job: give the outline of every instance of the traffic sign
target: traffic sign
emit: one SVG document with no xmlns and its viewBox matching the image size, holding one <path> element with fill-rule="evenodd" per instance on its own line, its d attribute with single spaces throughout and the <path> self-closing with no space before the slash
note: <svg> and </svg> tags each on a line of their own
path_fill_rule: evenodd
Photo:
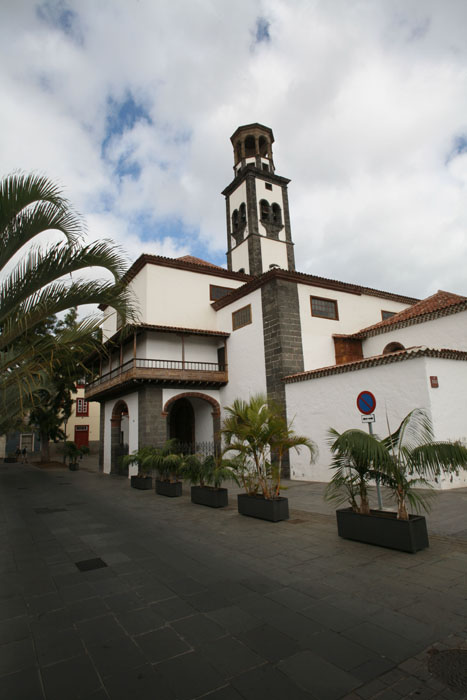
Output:
<svg viewBox="0 0 467 700">
<path fill-rule="evenodd" d="M 375 414 L 371 414 L 369 415 L 362 415 L 361 418 L 362 423 L 371 423 L 375 422 Z"/>
<path fill-rule="evenodd" d="M 365 391 L 360 392 L 357 398 L 357 407 L 359 411 L 363 414 L 367 415 L 372 414 L 376 406 L 376 400 L 374 395 L 369 391 L 365 390 Z"/>
</svg>

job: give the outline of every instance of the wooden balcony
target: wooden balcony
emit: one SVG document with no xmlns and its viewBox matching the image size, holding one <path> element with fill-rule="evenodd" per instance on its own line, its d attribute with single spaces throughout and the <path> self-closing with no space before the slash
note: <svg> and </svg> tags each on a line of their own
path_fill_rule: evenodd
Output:
<svg viewBox="0 0 467 700">
<path fill-rule="evenodd" d="M 145 381 L 167 385 L 184 385 L 216 388 L 226 384 L 228 380 L 227 366 L 215 363 L 134 358 L 100 376 L 85 386 L 85 399 L 94 399 L 101 395 L 117 393 L 125 386 Z"/>
</svg>

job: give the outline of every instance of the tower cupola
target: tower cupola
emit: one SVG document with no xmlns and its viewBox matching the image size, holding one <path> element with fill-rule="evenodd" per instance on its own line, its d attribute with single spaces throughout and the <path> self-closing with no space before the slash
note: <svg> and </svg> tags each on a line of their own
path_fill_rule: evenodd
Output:
<svg viewBox="0 0 467 700">
<path fill-rule="evenodd" d="M 227 229 L 227 258 L 229 270 L 245 272 L 252 275 L 259 275 L 271 269 L 279 268 L 291 271 L 295 270 L 293 246 L 291 234 L 287 186 L 290 180 L 276 175 L 272 151 L 274 137 L 271 129 L 258 123 L 238 127 L 231 138 L 234 152 L 234 179 L 223 192 L 226 199 Z"/>
<path fill-rule="evenodd" d="M 237 174 L 248 165 L 254 165 L 255 167 L 264 171 L 274 173 L 274 165 L 272 151 L 272 145 L 274 142 L 274 137 L 271 129 L 260 124 L 256 123 L 239 127 L 232 136 L 231 139 L 234 151 L 234 172 Z"/>
</svg>

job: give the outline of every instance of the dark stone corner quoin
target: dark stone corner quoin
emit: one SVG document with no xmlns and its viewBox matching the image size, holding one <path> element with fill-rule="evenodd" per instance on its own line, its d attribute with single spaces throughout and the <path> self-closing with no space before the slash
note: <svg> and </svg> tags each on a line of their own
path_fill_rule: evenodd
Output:
<svg viewBox="0 0 467 700">
<path fill-rule="evenodd" d="M 410 515 L 408 520 L 399 520 L 396 513 L 392 512 L 372 510 L 369 515 L 357 513 L 350 508 L 336 510 L 338 535 L 343 538 L 406 552 L 414 553 L 428 547 L 429 543 L 425 517 L 416 515 Z"/>
</svg>

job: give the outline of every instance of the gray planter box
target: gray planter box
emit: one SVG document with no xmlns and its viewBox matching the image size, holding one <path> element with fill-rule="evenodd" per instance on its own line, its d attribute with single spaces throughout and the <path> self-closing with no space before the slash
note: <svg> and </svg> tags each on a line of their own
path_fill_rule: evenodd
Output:
<svg viewBox="0 0 467 700">
<path fill-rule="evenodd" d="M 153 482 L 152 477 L 142 477 L 135 475 L 130 477 L 131 487 L 136 489 L 143 490 L 151 490 L 153 486 Z"/>
<path fill-rule="evenodd" d="M 376 510 L 372 510 L 370 515 L 356 513 L 350 508 L 336 510 L 338 535 L 343 538 L 402 551 L 414 553 L 429 546 L 428 536 L 425 517 L 411 514 L 408 521 L 397 519 L 397 513 Z"/>
<path fill-rule="evenodd" d="M 192 503 L 206 506 L 216 508 L 224 507 L 228 505 L 228 490 L 225 488 L 217 488 L 206 486 L 191 486 L 191 499 Z"/>
<path fill-rule="evenodd" d="M 180 497 L 182 494 L 182 481 L 173 482 L 165 481 L 161 481 L 156 479 L 155 490 L 157 494 L 169 497 Z"/>
<path fill-rule="evenodd" d="M 284 497 L 279 497 L 278 499 L 268 500 L 261 496 L 253 496 L 246 494 L 240 494 L 237 496 L 238 502 L 238 512 L 241 514 L 273 522 L 289 519 L 288 499 Z"/>
</svg>

